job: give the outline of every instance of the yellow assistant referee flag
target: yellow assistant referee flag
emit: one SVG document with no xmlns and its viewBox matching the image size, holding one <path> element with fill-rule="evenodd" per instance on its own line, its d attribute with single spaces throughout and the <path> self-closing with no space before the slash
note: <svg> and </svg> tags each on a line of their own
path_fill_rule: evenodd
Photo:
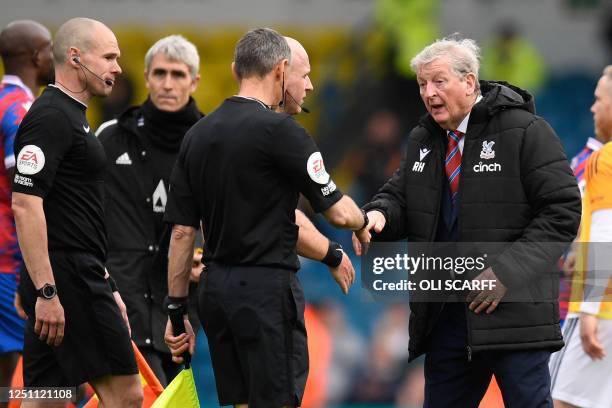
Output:
<svg viewBox="0 0 612 408">
<path fill-rule="evenodd" d="M 177 407 L 186 408 L 199 408 L 200 406 L 192 368 L 188 368 L 181 371 L 157 398 L 151 408 L 173 408 Z"/>
</svg>

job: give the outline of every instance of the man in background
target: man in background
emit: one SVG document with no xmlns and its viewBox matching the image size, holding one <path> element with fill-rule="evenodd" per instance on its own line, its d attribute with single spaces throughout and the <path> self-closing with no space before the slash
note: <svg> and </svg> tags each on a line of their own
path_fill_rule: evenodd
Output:
<svg viewBox="0 0 612 408">
<path fill-rule="evenodd" d="M 2 59 L 5 73 L 0 86 L 0 147 L 4 164 L 0 166 L 0 387 L 5 387 L 9 385 L 17 361 L 23 346 L 24 315 L 20 315 L 13 304 L 18 282 L 21 259 L 11 206 L 11 183 L 15 165 L 14 142 L 19 125 L 32 103 L 40 87 L 53 81 L 52 39 L 49 30 L 37 22 L 28 20 L 10 22 L 0 33 L 0 55 Z"/>
<path fill-rule="evenodd" d="M 612 291 L 610 245 L 612 241 L 612 147 L 610 141 L 612 137 L 612 64 L 605 68 L 594 92 L 595 100 L 591 108 L 597 139 L 605 143 L 602 148 L 591 155 L 585 165 L 585 188 L 583 200 L 583 215 L 579 239 L 575 246 L 577 254 L 570 298 L 570 312 L 578 318 L 569 318 L 564 329 L 565 347 L 557 353 L 551 362 L 552 380 L 552 394 L 556 407 L 561 408 L 608 406 L 612 400 L 612 380 L 610 376 L 612 365 L 609 354 L 612 350 Z"/>
<path fill-rule="evenodd" d="M 185 133 L 203 116 L 191 95 L 197 88 L 200 78 L 199 71 L 200 59 L 196 46 L 180 35 L 171 35 L 156 42 L 146 53 L 144 77 L 149 96 L 142 105 L 129 108 L 116 119 L 103 123 L 96 133 L 105 150 L 108 160 L 107 174 L 105 182 L 106 197 L 105 216 L 109 242 L 108 269 L 115 280 L 126 304 L 134 341 L 162 384 L 167 385 L 180 370 L 180 366 L 174 363 L 169 350 L 163 340 L 167 318 L 162 306 L 167 290 L 167 255 L 170 236 L 170 226 L 162 222 L 167 200 L 170 175 Z M 199 275 L 193 273 L 190 279 L 192 303 L 195 309 L 197 295 L 195 291 Z M 199 324 L 196 314 L 192 314 L 192 325 Z"/>
</svg>

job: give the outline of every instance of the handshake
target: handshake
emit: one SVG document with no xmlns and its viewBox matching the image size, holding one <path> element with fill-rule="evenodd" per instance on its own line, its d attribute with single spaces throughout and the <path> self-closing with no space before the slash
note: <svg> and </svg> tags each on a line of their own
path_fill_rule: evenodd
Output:
<svg viewBox="0 0 612 408">
<path fill-rule="evenodd" d="M 380 233 L 384 228 L 386 224 L 386 220 L 384 215 L 381 211 L 373 210 L 367 213 L 367 217 L 369 221 L 367 225 L 363 228 L 354 232 L 352 238 L 353 248 L 357 256 L 361 256 L 367 252 L 371 238 L 371 230 L 373 229 L 376 233 Z"/>
</svg>

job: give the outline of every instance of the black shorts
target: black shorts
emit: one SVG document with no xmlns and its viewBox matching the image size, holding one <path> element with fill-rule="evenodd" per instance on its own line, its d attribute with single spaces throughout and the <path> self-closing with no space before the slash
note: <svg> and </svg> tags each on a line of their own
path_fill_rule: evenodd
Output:
<svg viewBox="0 0 612 408">
<path fill-rule="evenodd" d="M 250 408 L 264 408 L 300 405 L 308 373 L 308 354 L 304 314 L 304 295 L 295 271 L 284 269 L 261 267 L 247 267 L 220 265 L 212 263 L 203 273 L 199 287 L 199 315 L 208 340 L 220 405 L 248 403 Z"/>
<path fill-rule="evenodd" d="M 65 321 L 64 339 L 58 347 L 47 345 L 45 341 L 40 341 L 34 330 L 35 319 L 34 308 L 37 299 L 34 286 L 28 274 L 22 272 L 22 288 L 23 302 L 28 318 L 26 324 L 24 340 L 24 386 L 75 386 L 108 375 L 129 375 L 138 373 L 129 333 L 106 279 L 104 265 L 99 259 L 89 254 L 80 252 L 60 252 L 54 251 L 49 254 L 60 301 L 64 309 Z"/>
</svg>

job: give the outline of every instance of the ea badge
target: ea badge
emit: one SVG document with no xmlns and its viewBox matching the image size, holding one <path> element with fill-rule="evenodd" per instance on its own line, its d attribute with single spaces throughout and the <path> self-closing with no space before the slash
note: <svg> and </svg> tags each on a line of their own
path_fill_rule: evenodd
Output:
<svg viewBox="0 0 612 408">
<path fill-rule="evenodd" d="M 311 154 L 307 162 L 307 171 L 311 179 L 317 183 L 324 185 L 328 183 L 330 179 L 329 175 L 326 171 L 324 163 L 320 152 L 316 152 Z"/>
<path fill-rule="evenodd" d="M 38 147 L 34 145 L 27 145 L 22 148 L 17 156 L 16 166 L 19 173 L 24 174 L 30 175 L 35 174 L 39 172 L 43 169 L 45 162 L 45 157 L 43 151 Z"/>
</svg>

